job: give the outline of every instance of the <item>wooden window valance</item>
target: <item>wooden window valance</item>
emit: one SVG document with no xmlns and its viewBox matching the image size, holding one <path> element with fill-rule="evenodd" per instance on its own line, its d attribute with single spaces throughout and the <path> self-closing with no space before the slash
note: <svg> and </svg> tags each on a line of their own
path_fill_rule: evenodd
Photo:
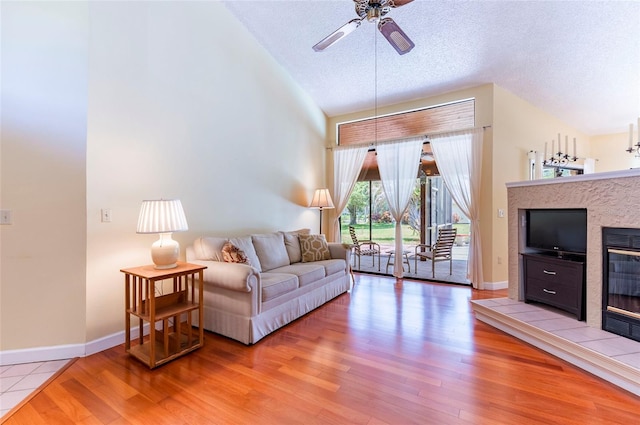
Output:
<svg viewBox="0 0 640 425">
<path fill-rule="evenodd" d="M 474 125 L 475 99 L 470 99 L 433 107 L 373 118 L 338 124 L 337 137 L 338 144 L 342 146 L 356 144 L 373 143 L 406 138 L 473 127 Z M 380 180 L 375 152 L 369 152 L 364 162 L 362 172 L 357 180 Z M 430 175 L 437 175 L 437 169 L 433 161 L 423 160 L 423 170 Z M 430 147 L 427 143 L 423 149 L 427 153 L 431 153 Z"/>
</svg>

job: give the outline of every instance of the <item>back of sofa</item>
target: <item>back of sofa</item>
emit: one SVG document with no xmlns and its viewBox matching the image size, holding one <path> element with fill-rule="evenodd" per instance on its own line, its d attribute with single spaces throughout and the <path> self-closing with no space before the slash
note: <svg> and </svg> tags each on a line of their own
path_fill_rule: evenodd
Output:
<svg viewBox="0 0 640 425">
<path fill-rule="evenodd" d="M 187 260 L 220 261 L 235 262 L 227 255 L 225 259 L 225 251 L 234 248 L 239 249 L 247 259 L 247 263 L 260 272 L 266 271 L 296 263 L 301 262 L 303 258 L 299 235 L 307 235 L 311 232 L 308 228 L 299 230 L 286 232 L 282 231 L 269 233 L 248 235 L 234 238 L 212 237 L 202 237 L 195 240 L 192 246 L 187 247 Z"/>
</svg>

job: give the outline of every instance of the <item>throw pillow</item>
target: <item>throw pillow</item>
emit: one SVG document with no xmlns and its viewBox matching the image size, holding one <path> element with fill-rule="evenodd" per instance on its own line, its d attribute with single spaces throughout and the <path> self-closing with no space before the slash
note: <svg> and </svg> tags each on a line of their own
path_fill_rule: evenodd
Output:
<svg viewBox="0 0 640 425">
<path fill-rule="evenodd" d="M 252 241 L 263 271 L 268 271 L 277 268 L 290 265 L 289 257 L 286 250 L 282 233 L 278 233 L 260 234 L 252 235 Z"/>
<path fill-rule="evenodd" d="M 285 232 L 280 232 L 283 234 L 285 247 L 290 260 L 290 264 L 301 262 L 302 260 L 301 250 L 300 247 L 299 234 L 310 234 L 310 229 L 301 229 L 293 231 Z"/>
<path fill-rule="evenodd" d="M 243 251 L 231 243 L 226 241 L 222 249 L 222 254 L 224 262 L 235 263 L 240 263 L 248 265 L 251 265 L 249 260 Z"/>
<path fill-rule="evenodd" d="M 247 235 L 245 236 L 237 237 L 229 239 L 229 242 L 236 246 L 244 252 L 248 259 L 252 267 L 256 269 L 258 272 L 262 272 L 262 267 L 252 242 L 251 236 Z"/>
<path fill-rule="evenodd" d="M 324 234 L 316 235 L 309 235 L 299 234 L 298 236 L 300 243 L 302 262 L 310 262 L 331 259 L 329 248 L 326 240 Z"/>
</svg>

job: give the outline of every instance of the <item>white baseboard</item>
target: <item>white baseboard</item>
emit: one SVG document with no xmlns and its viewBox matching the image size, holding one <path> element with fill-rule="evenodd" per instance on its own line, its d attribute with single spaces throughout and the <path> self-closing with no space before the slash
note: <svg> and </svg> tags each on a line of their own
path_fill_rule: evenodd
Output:
<svg viewBox="0 0 640 425">
<path fill-rule="evenodd" d="M 484 282 L 484 290 L 494 290 L 507 289 L 508 287 L 508 281 L 500 281 L 498 282 Z"/>
<path fill-rule="evenodd" d="M 37 362 L 68 359 L 88 356 L 124 343 L 125 339 L 125 332 L 121 331 L 111 335 L 83 344 L 74 344 L 13 350 L 0 351 L 0 366 L 18 364 Z M 139 337 L 139 332 L 137 327 L 131 329 L 131 339 Z M 150 324 L 146 323 L 144 329 L 144 335 L 148 334 Z"/>
<path fill-rule="evenodd" d="M 38 347 L 26 349 L 8 350 L 0 352 L 0 366 L 27 363 L 75 358 L 84 356 L 85 348 L 85 344 L 71 344 L 65 345 L 46 347 Z"/>
</svg>

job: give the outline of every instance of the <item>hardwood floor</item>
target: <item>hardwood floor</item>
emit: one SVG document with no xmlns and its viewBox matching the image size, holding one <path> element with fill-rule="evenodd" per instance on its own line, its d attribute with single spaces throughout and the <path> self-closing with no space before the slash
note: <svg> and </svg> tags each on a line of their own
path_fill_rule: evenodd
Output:
<svg viewBox="0 0 640 425">
<path fill-rule="evenodd" d="M 125 353 L 122 345 L 74 362 L 4 422 L 9 425 L 20 424 L 366 424 L 638 424 L 640 398 L 474 319 L 468 299 L 503 297 L 507 291 L 475 291 L 468 287 L 410 281 L 378 276 L 357 275 L 353 291 L 338 298 L 249 347 L 207 332 L 204 347 L 152 371 Z"/>
</svg>

